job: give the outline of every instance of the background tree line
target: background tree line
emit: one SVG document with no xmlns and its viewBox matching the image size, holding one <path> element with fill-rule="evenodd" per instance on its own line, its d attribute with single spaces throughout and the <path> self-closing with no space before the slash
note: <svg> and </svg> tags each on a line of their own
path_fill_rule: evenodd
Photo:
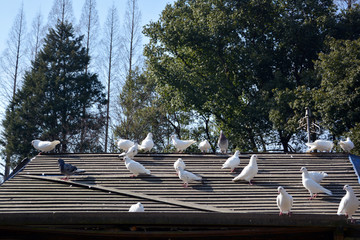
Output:
<svg viewBox="0 0 360 240">
<path fill-rule="evenodd" d="M 339 4 L 331 0 L 293 1 L 271 0 L 252 1 L 222 0 L 179 0 L 164 9 L 158 21 L 147 24 L 142 31 L 150 40 L 144 49 L 145 63 L 142 63 L 142 49 L 139 45 L 140 31 L 139 21 L 140 16 L 136 0 L 129 0 L 124 24 L 125 36 L 121 35 L 121 27 L 116 7 L 110 7 L 105 24 L 100 35 L 95 0 L 85 0 L 80 25 L 74 25 L 71 0 L 55 0 L 47 26 L 43 25 L 41 15 L 34 19 L 32 30 L 31 64 L 20 63 L 23 56 L 21 44 L 25 41 L 21 33 L 25 28 L 21 8 L 13 28 L 17 41 L 8 41 L 14 50 L 12 54 L 3 54 L 11 57 L 11 61 L 2 58 L 1 66 L 8 69 L 9 74 L 6 83 L 12 86 L 13 94 L 7 93 L 10 103 L 7 107 L 2 136 L 3 153 L 7 169 L 16 164 L 19 159 L 34 154 L 30 141 L 36 138 L 53 140 L 58 138 L 62 144 L 56 151 L 63 152 L 96 152 L 117 151 L 114 142 L 117 137 L 133 139 L 140 142 L 148 132 L 154 133 L 155 151 L 171 151 L 169 144 L 170 135 L 175 133 L 181 138 L 208 139 L 214 152 L 220 128 L 229 136 L 232 150 L 236 148 L 242 151 L 300 151 L 304 146 L 305 138 L 304 131 L 299 129 L 298 121 L 304 114 L 305 107 L 310 107 L 328 139 L 336 141 L 350 135 L 357 147 L 354 152 L 359 154 L 360 134 L 359 119 L 360 27 L 360 7 L 357 2 L 347 1 L 346 8 L 339 8 Z M 191 151 L 198 151 L 194 145 Z"/>
</svg>

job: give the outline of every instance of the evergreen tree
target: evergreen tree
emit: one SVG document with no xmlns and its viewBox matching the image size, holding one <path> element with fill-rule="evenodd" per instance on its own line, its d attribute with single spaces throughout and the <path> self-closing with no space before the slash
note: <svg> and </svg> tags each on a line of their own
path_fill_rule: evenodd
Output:
<svg viewBox="0 0 360 240">
<path fill-rule="evenodd" d="M 98 140 L 104 124 L 103 107 L 106 103 L 102 85 L 95 74 L 84 72 L 89 61 L 89 57 L 81 43 L 83 37 L 75 37 L 72 24 L 59 22 L 55 28 L 50 30 L 45 40 L 45 44 L 33 63 L 30 71 L 26 72 L 22 89 L 17 93 L 14 99 L 7 108 L 6 117 L 3 123 L 4 130 L 3 139 L 6 144 L 6 154 L 18 159 L 32 154 L 34 150 L 31 145 L 30 141 L 36 138 L 47 140 L 59 139 L 61 144 L 58 150 L 62 152 L 77 151 L 81 149 L 88 151 L 101 151 L 101 146 Z M 86 120 L 86 125 L 89 134 L 81 147 L 79 135 L 83 118 Z M 87 110 L 86 115 L 82 114 L 84 106 Z"/>
</svg>

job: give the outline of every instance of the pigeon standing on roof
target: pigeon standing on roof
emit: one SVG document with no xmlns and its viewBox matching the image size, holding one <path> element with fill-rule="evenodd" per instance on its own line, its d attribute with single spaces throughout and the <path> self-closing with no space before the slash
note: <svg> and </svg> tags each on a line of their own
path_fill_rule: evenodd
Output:
<svg viewBox="0 0 360 240">
<path fill-rule="evenodd" d="M 339 144 L 342 149 L 346 152 L 350 152 L 354 147 L 354 143 L 351 141 L 349 137 L 347 137 L 346 141 L 340 141 Z"/>
<path fill-rule="evenodd" d="M 133 158 L 136 154 L 137 156 L 138 150 L 138 144 L 136 143 L 131 147 L 130 147 L 127 151 L 120 154 L 119 157 L 128 156 L 129 158 Z"/>
<path fill-rule="evenodd" d="M 146 138 L 142 141 L 140 146 L 138 146 L 139 151 L 140 150 L 144 150 L 142 151 L 146 152 L 150 151 L 153 147 L 154 146 L 153 135 L 152 133 L 148 133 Z"/>
<path fill-rule="evenodd" d="M 243 180 L 248 181 L 251 186 L 252 184 L 251 180 L 255 177 L 255 176 L 258 172 L 257 159 L 257 154 L 256 156 L 255 154 L 251 156 L 249 163 L 241 172 L 238 176 L 232 179 L 233 182 L 240 181 L 238 180 Z"/>
<path fill-rule="evenodd" d="M 332 141 L 322 140 L 316 140 L 315 142 L 311 143 L 306 143 L 306 144 L 309 148 L 306 152 L 308 153 L 312 151 L 317 150 L 321 152 L 323 152 L 321 151 L 330 152 L 334 145 Z"/>
<path fill-rule="evenodd" d="M 233 156 L 229 157 L 223 165 L 222 164 L 222 169 L 226 168 L 230 168 L 232 173 L 233 171 L 234 173 L 235 168 L 240 164 L 240 160 L 239 156 L 240 152 L 238 149 Z"/>
<path fill-rule="evenodd" d="M 191 183 L 195 181 L 202 181 L 202 177 L 195 174 L 191 172 L 185 170 L 181 167 L 177 167 L 177 170 L 179 178 L 180 179 L 184 182 L 183 183 L 184 188 L 187 188 L 189 183 Z"/>
<path fill-rule="evenodd" d="M 322 192 L 327 194 L 328 195 L 332 195 L 332 192 L 329 190 L 323 187 L 318 183 L 316 182 L 310 177 L 308 172 L 306 168 L 304 167 L 303 167 L 299 170 L 303 172 L 302 177 L 302 183 L 304 187 L 308 190 L 310 194 L 310 198 L 308 199 L 313 200 L 311 199 L 316 198 L 317 194 Z"/>
<path fill-rule="evenodd" d="M 177 152 L 181 152 L 185 150 L 187 148 L 194 143 L 196 143 L 196 141 L 194 140 L 181 140 L 176 137 L 176 135 L 171 135 L 172 140 L 172 144 L 174 145 L 177 150 Z"/>
<path fill-rule="evenodd" d="M 221 153 L 225 154 L 227 152 L 228 146 L 228 140 L 224 134 L 222 130 L 221 129 L 220 134 L 218 141 L 218 146 L 220 149 Z"/>
<path fill-rule="evenodd" d="M 52 150 L 56 147 L 56 145 L 60 144 L 60 142 L 59 140 L 51 141 L 45 141 L 37 140 L 38 139 L 34 140 L 31 143 L 33 146 L 35 148 L 40 151 L 41 151 L 40 153 L 41 155 L 41 152 L 48 152 Z"/>
<path fill-rule="evenodd" d="M 205 139 L 205 140 L 199 143 L 198 147 L 201 151 L 201 152 L 205 153 L 208 152 L 211 147 L 209 142 L 207 142 L 209 141 Z"/>
<path fill-rule="evenodd" d="M 351 221 L 353 224 L 354 222 L 352 216 L 358 208 L 359 206 L 359 201 L 354 192 L 351 186 L 347 185 L 345 185 L 343 189 L 346 190 L 346 194 L 345 195 L 342 199 L 340 203 L 338 208 L 337 215 L 345 214 L 345 216 L 352 220 Z"/>
<path fill-rule="evenodd" d="M 144 175 L 149 175 L 151 174 L 150 170 L 146 169 L 143 165 L 138 162 L 135 161 L 131 159 L 127 156 L 124 157 L 126 167 L 133 175 L 129 176 L 132 177 L 137 177 L 135 176 L 146 174 Z"/>
<path fill-rule="evenodd" d="M 120 138 L 117 143 L 118 148 L 124 150 L 125 152 L 135 144 L 133 141 L 126 139 L 124 139 Z"/>
<path fill-rule="evenodd" d="M 174 162 L 174 166 L 173 164 L 175 170 L 176 170 L 178 176 L 178 167 L 181 167 L 182 169 L 186 169 L 186 165 L 184 161 L 183 162 L 182 158 L 178 158 L 177 161 Z"/>
<path fill-rule="evenodd" d="M 138 203 L 131 205 L 130 209 L 129 207 L 129 212 L 144 212 L 144 207 L 141 202 L 138 202 Z"/>
<path fill-rule="evenodd" d="M 68 180 L 69 179 L 71 175 L 82 173 L 86 172 L 84 171 L 86 170 L 78 169 L 77 168 L 77 167 L 71 164 L 67 163 L 65 163 L 63 159 L 58 159 L 59 169 L 62 175 L 63 173 L 65 176 L 65 177 L 60 179 L 64 180 Z"/>
<path fill-rule="evenodd" d="M 280 211 L 279 215 L 286 214 L 290 216 L 291 214 L 291 210 L 293 203 L 293 199 L 291 195 L 287 193 L 285 189 L 281 186 L 279 186 L 278 189 L 278 195 L 276 201 L 277 199 L 277 205 Z"/>
<path fill-rule="evenodd" d="M 312 179 L 316 182 L 320 184 L 320 183 L 324 178 L 328 176 L 328 174 L 324 172 L 310 171 L 308 171 L 310 178 Z M 303 172 L 302 175 L 304 174 Z"/>
</svg>

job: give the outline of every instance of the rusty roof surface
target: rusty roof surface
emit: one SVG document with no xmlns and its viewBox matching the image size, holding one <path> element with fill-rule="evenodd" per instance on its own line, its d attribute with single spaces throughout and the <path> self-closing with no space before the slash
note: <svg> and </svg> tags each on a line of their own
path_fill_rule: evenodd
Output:
<svg viewBox="0 0 360 240">
<path fill-rule="evenodd" d="M 271 213 L 275 214 L 279 213 L 276 203 L 277 187 L 282 186 L 293 196 L 294 202 L 292 210 L 293 214 L 335 215 L 340 201 L 345 193 L 342 187 L 346 184 L 351 185 L 358 196 L 360 189 L 359 183 L 347 154 L 324 153 L 302 154 L 266 154 L 258 153 L 258 163 L 259 171 L 254 180 L 254 185 L 249 185 L 246 181 L 235 182 L 230 181 L 248 164 L 251 154 L 240 154 L 241 163 L 234 173 L 227 169 L 221 169 L 222 165 L 230 155 L 198 154 L 138 154 L 133 158 L 144 165 L 152 174 L 148 176 L 131 177 L 122 160 L 118 158 L 118 154 L 76 154 L 38 155 L 20 172 L 0 186 L 0 213 L 62 213 L 85 212 L 90 213 L 127 212 L 131 204 L 141 202 L 144 206 L 146 212 L 191 213 L 213 212 L 226 213 Z M 321 193 L 315 200 L 309 200 L 309 193 L 302 185 L 300 167 L 306 166 L 309 171 L 324 171 L 329 174 L 320 184 L 332 191 L 333 197 Z M 180 157 L 185 161 L 187 170 L 203 176 L 203 183 L 191 183 L 188 188 L 184 188 L 172 165 Z M 62 176 L 58 168 L 58 158 L 64 159 L 66 163 L 75 164 L 78 168 L 86 170 L 86 173 L 71 177 L 70 181 L 59 180 Z M 360 216 L 358 211 L 353 217 L 359 220 Z"/>
</svg>

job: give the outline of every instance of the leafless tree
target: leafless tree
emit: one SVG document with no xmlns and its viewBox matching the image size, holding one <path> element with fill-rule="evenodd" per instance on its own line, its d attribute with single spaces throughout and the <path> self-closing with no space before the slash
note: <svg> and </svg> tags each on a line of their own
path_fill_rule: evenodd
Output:
<svg viewBox="0 0 360 240">
<path fill-rule="evenodd" d="M 25 42 L 26 44 L 26 22 L 24 13 L 23 4 L 19 10 L 18 14 L 16 16 L 7 41 L 7 45 L 1 57 L 0 62 L 2 73 L 0 85 L 1 96 L 3 100 L 11 101 L 14 97 L 17 90 L 20 87 L 21 83 L 22 76 L 26 67 L 25 57 L 26 53 Z"/>
<path fill-rule="evenodd" d="M 337 0 L 336 2 L 340 8 L 345 9 L 351 9 L 354 4 L 359 4 L 360 2 L 359 0 Z"/>
<path fill-rule="evenodd" d="M 109 10 L 108 13 L 104 28 L 102 43 L 103 48 L 102 52 L 104 53 L 102 63 L 103 63 L 104 77 L 107 82 L 107 103 L 105 137 L 105 152 L 107 152 L 108 146 L 108 141 L 110 122 L 110 105 L 112 96 L 111 92 L 112 84 L 117 81 L 119 81 L 119 70 L 120 54 L 122 46 L 121 43 L 120 27 L 120 23 L 117 9 L 114 4 Z"/>
<path fill-rule="evenodd" d="M 87 75 L 91 62 L 92 64 L 97 57 L 95 52 L 98 41 L 98 37 L 97 39 L 99 28 L 99 19 L 96 7 L 96 0 L 86 0 L 83 6 L 82 13 L 79 24 L 78 28 L 77 28 L 81 35 L 84 35 L 84 46 L 86 47 L 87 55 L 91 56 L 91 59 L 89 63 L 85 68 L 85 72 Z M 83 143 L 87 134 L 85 119 L 83 117 L 81 126 L 82 125 L 80 133 L 80 142 L 81 142 L 80 146 L 83 146 L 82 142 Z M 86 116 L 86 108 L 84 105 L 83 109 L 82 116 Z M 84 149 L 80 149 L 81 153 Z"/>
<path fill-rule="evenodd" d="M 62 23 L 66 21 L 70 23 L 74 23 L 75 21 L 72 5 L 72 1 L 70 0 L 54 0 L 54 2 L 51 11 L 49 12 L 48 21 L 48 27 L 50 28 L 54 27 L 57 23 L 58 21 L 62 22 Z"/>
<path fill-rule="evenodd" d="M 134 66 L 137 66 L 141 68 L 140 65 L 142 60 L 141 55 L 142 57 L 141 38 L 141 13 L 138 7 L 138 0 L 128 0 L 125 15 L 123 28 L 124 34 L 123 33 L 124 41 L 124 56 L 123 58 L 125 71 L 126 69 L 125 77 L 126 79 L 126 75 L 131 76 L 131 71 L 134 70 Z"/>
<path fill-rule="evenodd" d="M 46 28 L 44 24 L 43 17 L 43 16 L 40 11 L 39 11 L 37 15 L 35 17 L 32 22 L 31 29 L 28 36 L 29 36 L 28 42 L 29 44 L 29 49 L 30 55 L 29 53 L 30 61 L 34 61 L 36 56 L 39 51 L 40 51 L 42 46 L 44 42 L 44 38 L 46 33 Z"/>
</svg>

